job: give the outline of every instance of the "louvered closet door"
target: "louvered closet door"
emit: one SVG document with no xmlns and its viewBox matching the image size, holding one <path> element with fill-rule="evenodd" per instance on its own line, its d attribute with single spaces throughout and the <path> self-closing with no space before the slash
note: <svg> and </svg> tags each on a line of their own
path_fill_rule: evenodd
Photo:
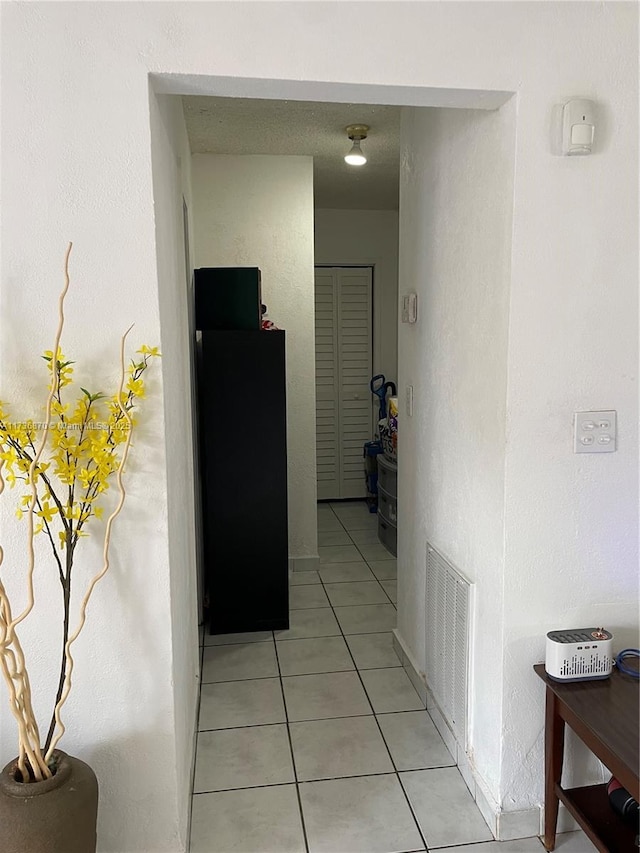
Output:
<svg viewBox="0 0 640 853">
<path fill-rule="evenodd" d="M 372 438 L 372 411 L 369 384 L 371 377 L 371 270 L 367 268 L 342 269 L 337 273 L 338 333 L 338 346 L 340 481 L 340 498 L 366 497 L 366 487 L 364 475 L 363 444 Z"/>
<path fill-rule="evenodd" d="M 316 269 L 316 349 L 318 498 L 357 498 L 366 496 L 364 475 L 363 444 L 372 438 L 372 411 L 369 388 L 371 374 L 372 346 L 371 268 Z"/>
<path fill-rule="evenodd" d="M 338 497 L 340 489 L 339 458 L 339 413 L 337 404 L 338 396 L 338 331 L 336 289 L 336 279 L 333 270 L 315 269 L 315 346 L 316 368 L 316 428 L 317 480 L 318 499 L 328 499 Z"/>
</svg>

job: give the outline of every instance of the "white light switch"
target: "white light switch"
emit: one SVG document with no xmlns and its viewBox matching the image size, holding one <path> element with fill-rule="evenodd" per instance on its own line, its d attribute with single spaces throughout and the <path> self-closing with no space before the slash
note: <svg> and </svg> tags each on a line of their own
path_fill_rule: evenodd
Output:
<svg viewBox="0 0 640 853">
<path fill-rule="evenodd" d="M 403 294 L 402 301 L 401 322 L 413 324 L 417 322 L 417 294 L 413 292 L 411 293 Z"/>
<path fill-rule="evenodd" d="M 413 415 L 413 386 L 407 384 L 405 392 L 405 402 L 406 412 L 407 416 L 412 417 Z"/>
<path fill-rule="evenodd" d="M 576 412 L 574 418 L 574 453 L 592 453 L 613 452 L 617 449 L 616 444 L 616 411 L 597 411 L 593 412 Z"/>
</svg>

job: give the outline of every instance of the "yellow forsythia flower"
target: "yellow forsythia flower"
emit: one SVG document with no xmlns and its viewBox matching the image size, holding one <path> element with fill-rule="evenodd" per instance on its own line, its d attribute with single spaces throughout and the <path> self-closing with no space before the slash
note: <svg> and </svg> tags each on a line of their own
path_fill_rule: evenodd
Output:
<svg viewBox="0 0 640 853">
<path fill-rule="evenodd" d="M 44 518 L 47 523 L 50 523 L 58 512 L 58 508 L 54 506 L 52 507 L 46 500 L 42 505 L 42 510 L 35 513 L 40 517 Z"/>
</svg>

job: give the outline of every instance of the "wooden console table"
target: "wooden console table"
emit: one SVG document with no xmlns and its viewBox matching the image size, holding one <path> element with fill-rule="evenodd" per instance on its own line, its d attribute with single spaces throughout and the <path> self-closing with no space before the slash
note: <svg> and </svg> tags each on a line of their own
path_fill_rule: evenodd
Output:
<svg viewBox="0 0 640 853">
<path fill-rule="evenodd" d="M 638 830 L 626 823 L 612 809 L 609 803 L 605 784 L 569 789 L 561 788 L 564 747 L 565 723 L 603 763 L 635 799 L 640 801 L 639 778 L 639 681 L 614 669 L 609 679 L 567 683 L 557 682 L 547 677 L 543 664 L 536 664 L 533 669 L 546 685 L 545 744 L 545 818 L 543 844 L 548 851 L 554 851 L 559 801 L 563 803 L 601 853 L 637 853 L 636 838 Z"/>
</svg>

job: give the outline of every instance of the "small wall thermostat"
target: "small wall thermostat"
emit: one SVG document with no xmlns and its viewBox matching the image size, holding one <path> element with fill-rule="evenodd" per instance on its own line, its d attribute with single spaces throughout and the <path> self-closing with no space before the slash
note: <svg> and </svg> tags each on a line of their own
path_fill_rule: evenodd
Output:
<svg viewBox="0 0 640 853">
<path fill-rule="evenodd" d="M 402 304 L 401 321 L 404 323 L 408 323 L 412 324 L 417 322 L 417 293 L 409 293 L 402 296 Z"/>
<path fill-rule="evenodd" d="M 563 136 L 562 149 L 564 155 L 586 155 L 591 154 L 595 130 L 595 102 L 585 99 L 572 99 L 563 106 Z"/>
<path fill-rule="evenodd" d="M 546 644 L 545 671 L 550 678 L 559 681 L 576 681 L 604 679 L 610 676 L 613 666 L 613 635 L 602 627 L 582 628 L 547 632 Z"/>
</svg>

